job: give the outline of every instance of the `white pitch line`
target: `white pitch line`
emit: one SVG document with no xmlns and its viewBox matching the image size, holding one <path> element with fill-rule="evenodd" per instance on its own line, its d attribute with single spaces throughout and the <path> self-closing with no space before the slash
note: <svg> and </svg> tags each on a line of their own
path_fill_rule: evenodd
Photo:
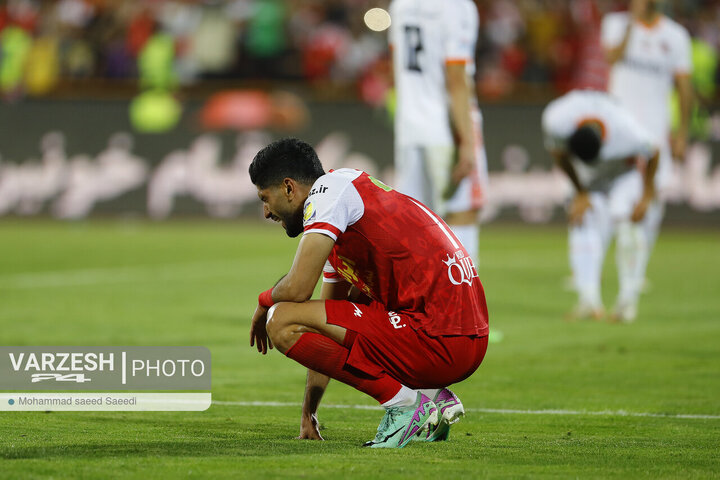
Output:
<svg viewBox="0 0 720 480">
<path fill-rule="evenodd" d="M 588 411 L 553 409 L 541 410 L 505 409 L 478 408 L 466 408 L 466 412 L 507 414 L 528 415 L 547 415 L 570 416 L 608 416 L 631 417 L 667 418 L 682 419 L 701 419 L 716 420 L 720 419 L 720 415 L 698 414 L 669 414 L 645 412 L 630 412 L 622 410 L 612 411 L 608 410 L 604 411 Z M 221 401 L 215 400 L 211 403 L 215 405 L 249 407 L 302 407 L 301 403 L 290 402 L 232 401 Z M 327 404 L 321 408 L 342 409 L 367 410 L 382 410 L 381 406 L 361 405 L 339 405 Z"/>
</svg>

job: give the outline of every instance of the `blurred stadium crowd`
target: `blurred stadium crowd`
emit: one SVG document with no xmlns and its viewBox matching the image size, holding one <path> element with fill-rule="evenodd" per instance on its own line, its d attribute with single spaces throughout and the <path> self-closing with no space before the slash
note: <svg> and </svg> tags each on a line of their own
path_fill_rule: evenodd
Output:
<svg viewBox="0 0 720 480">
<path fill-rule="evenodd" d="M 214 79 L 243 80 L 300 81 L 326 89 L 330 85 L 345 85 L 371 104 L 382 101 L 389 69 L 386 34 L 371 31 L 363 22 L 363 15 L 370 7 L 388 7 L 388 0 L 125 0 L 7 0 L 0 8 L 0 86 L 5 98 L 16 99 L 23 95 L 44 95 L 65 87 L 92 84 L 115 84 L 138 79 L 142 88 L 172 89 Z M 478 47 L 478 88 L 483 98 L 502 98 L 536 87 L 558 93 L 577 87 L 603 87 L 607 71 L 599 45 L 599 23 L 604 12 L 628 8 L 625 0 L 477 0 L 482 25 Z M 666 3 L 666 10 L 714 52 L 720 47 L 720 0 L 678 0 Z M 718 74 L 713 71 L 712 82 L 717 84 Z"/>
</svg>

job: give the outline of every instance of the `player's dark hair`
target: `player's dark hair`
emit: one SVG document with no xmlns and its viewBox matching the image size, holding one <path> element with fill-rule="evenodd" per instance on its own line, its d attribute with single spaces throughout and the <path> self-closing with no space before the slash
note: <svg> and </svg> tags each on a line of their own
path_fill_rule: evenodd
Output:
<svg viewBox="0 0 720 480">
<path fill-rule="evenodd" d="M 314 149 L 307 143 L 295 138 L 284 138 L 271 143 L 259 151 L 254 158 L 249 168 L 249 172 L 252 183 L 262 189 L 280 184 L 286 178 L 291 178 L 303 184 L 311 185 L 321 176 L 325 174 L 322 166 Z"/>
<path fill-rule="evenodd" d="M 579 128 L 572 134 L 568 140 L 568 150 L 585 163 L 592 163 L 598 156 L 601 146 L 601 138 L 599 133 L 596 128 L 586 125 Z"/>
</svg>

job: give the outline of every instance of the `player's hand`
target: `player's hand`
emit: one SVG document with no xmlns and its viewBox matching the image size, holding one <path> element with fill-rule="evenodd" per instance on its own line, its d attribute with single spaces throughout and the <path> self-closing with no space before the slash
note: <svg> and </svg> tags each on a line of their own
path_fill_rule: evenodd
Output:
<svg viewBox="0 0 720 480">
<path fill-rule="evenodd" d="M 630 219 L 634 222 L 638 222 L 642 221 L 652 200 L 655 195 L 651 192 L 645 192 L 641 198 L 635 206 L 633 212 Z"/>
<path fill-rule="evenodd" d="M 475 166 L 475 150 L 472 142 L 463 142 L 458 145 L 458 160 L 453 169 L 451 176 L 452 180 L 455 184 L 459 184 L 461 180 L 471 174 Z"/>
<path fill-rule="evenodd" d="M 258 305 L 254 313 L 251 324 L 250 337 L 250 345 L 251 347 L 256 345 L 257 350 L 264 355 L 268 350 L 274 348 L 267 334 L 266 326 L 268 309 L 262 306 Z"/>
<path fill-rule="evenodd" d="M 324 440 L 319 431 L 319 423 L 316 414 L 311 414 L 309 415 L 303 414 L 301 418 L 301 423 L 300 434 L 296 439 Z"/>
<path fill-rule="evenodd" d="M 672 139 L 672 146 L 671 144 L 673 159 L 678 162 L 683 162 L 685 158 L 686 148 L 687 150 L 687 141 L 685 135 L 675 135 Z"/>
<path fill-rule="evenodd" d="M 575 197 L 571 203 L 568 215 L 570 224 L 577 225 L 581 223 L 587 210 L 592 208 L 589 194 L 586 192 L 579 192 Z"/>
</svg>

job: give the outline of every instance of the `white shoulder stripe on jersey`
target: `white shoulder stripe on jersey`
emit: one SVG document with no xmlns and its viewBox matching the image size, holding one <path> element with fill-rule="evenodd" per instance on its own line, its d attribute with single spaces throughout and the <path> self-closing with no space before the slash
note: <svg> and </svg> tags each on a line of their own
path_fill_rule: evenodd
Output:
<svg viewBox="0 0 720 480">
<path fill-rule="evenodd" d="M 429 216 L 437 225 L 443 232 L 450 241 L 455 249 L 461 248 L 457 241 L 451 233 L 446 229 L 444 224 L 431 212 L 422 205 L 413 199 L 411 199 L 413 202 L 415 204 Z"/>
<path fill-rule="evenodd" d="M 303 232 L 303 235 L 306 235 L 310 233 L 319 233 L 327 236 L 331 238 L 335 241 L 337 241 L 337 235 L 333 232 L 329 230 L 325 229 L 317 228 L 313 228 L 307 230 Z"/>
</svg>

